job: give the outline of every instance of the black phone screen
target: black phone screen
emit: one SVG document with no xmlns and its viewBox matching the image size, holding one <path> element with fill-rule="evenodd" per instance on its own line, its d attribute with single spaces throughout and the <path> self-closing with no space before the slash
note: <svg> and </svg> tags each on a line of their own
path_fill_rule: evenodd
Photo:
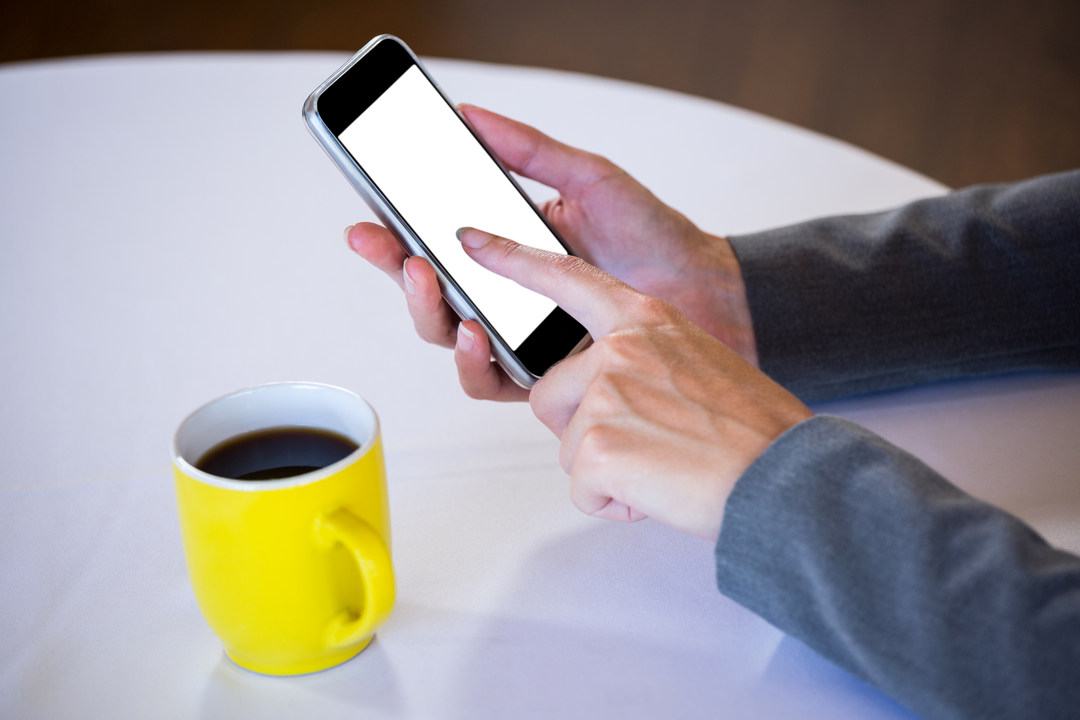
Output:
<svg viewBox="0 0 1080 720">
<path fill-rule="evenodd" d="M 460 227 L 471 226 L 555 253 L 567 254 L 566 248 L 403 48 L 393 40 L 383 40 L 320 97 L 319 110 L 324 122 L 450 277 L 529 370 L 538 376 L 569 352 L 587 331 L 551 300 L 479 266 L 466 255 L 455 235 Z"/>
</svg>

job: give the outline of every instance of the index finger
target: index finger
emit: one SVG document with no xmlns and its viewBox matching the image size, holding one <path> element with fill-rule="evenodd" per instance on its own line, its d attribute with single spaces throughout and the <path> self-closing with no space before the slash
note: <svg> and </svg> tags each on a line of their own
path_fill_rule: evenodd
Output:
<svg viewBox="0 0 1080 720">
<path fill-rule="evenodd" d="M 478 264 L 525 287 L 549 298 L 584 326 L 595 340 L 608 334 L 626 319 L 626 304 L 640 295 L 637 291 L 578 257 L 553 253 L 517 243 L 511 240 L 472 228 L 462 228 L 458 233 L 464 249 Z"/>
</svg>

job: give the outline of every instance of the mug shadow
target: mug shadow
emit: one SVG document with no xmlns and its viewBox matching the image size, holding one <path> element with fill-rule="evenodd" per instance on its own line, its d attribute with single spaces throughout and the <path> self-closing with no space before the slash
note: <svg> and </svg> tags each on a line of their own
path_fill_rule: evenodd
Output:
<svg viewBox="0 0 1080 720">
<path fill-rule="evenodd" d="M 322 714 L 319 709 L 339 709 L 344 705 L 369 717 L 401 717 L 405 711 L 396 674 L 385 649 L 376 635 L 371 644 L 355 657 L 338 666 L 306 675 L 278 677 L 258 674 L 239 667 L 222 653 L 220 661 L 209 677 L 203 692 L 200 717 L 207 720 L 216 719 L 258 718 L 262 719 L 312 717 Z"/>
</svg>

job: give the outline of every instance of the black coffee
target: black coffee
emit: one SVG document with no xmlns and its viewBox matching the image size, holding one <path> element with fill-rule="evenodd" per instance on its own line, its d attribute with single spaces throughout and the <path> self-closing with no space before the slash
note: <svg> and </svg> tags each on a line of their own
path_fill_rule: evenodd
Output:
<svg viewBox="0 0 1080 720">
<path fill-rule="evenodd" d="M 321 469 L 346 457 L 357 449 L 358 445 L 349 438 L 328 430 L 306 427 L 277 427 L 252 432 L 231 438 L 211 448 L 195 463 L 198 469 L 215 476 L 243 480 L 268 480 L 295 476 Z"/>
</svg>

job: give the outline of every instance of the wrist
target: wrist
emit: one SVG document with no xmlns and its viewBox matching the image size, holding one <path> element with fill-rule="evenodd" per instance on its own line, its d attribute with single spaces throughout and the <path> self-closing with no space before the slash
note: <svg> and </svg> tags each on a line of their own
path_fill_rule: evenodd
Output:
<svg viewBox="0 0 1080 720">
<path fill-rule="evenodd" d="M 697 246 L 694 260 L 686 266 L 689 276 L 684 284 L 690 293 L 700 293 L 704 297 L 699 297 L 696 302 L 686 305 L 697 309 L 687 314 L 690 319 L 740 355 L 755 367 L 759 366 L 754 329 L 740 264 L 730 243 L 723 237 L 701 232 L 701 239 Z"/>
</svg>

